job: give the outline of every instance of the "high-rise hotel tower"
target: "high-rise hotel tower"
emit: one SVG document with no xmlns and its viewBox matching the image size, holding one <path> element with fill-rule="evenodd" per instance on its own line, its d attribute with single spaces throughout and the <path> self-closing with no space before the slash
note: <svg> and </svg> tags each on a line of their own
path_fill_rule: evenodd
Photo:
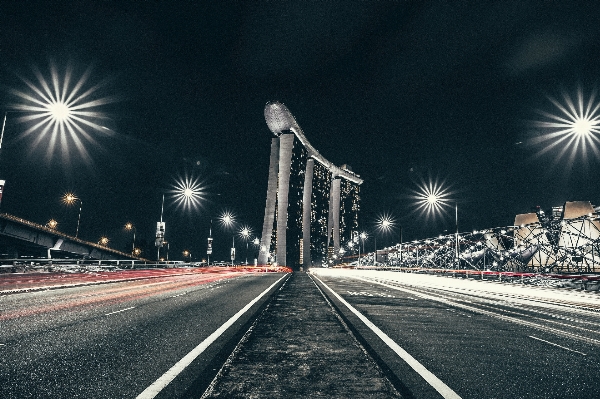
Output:
<svg viewBox="0 0 600 399">
<path fill-rule="evenodd" d="M 295 119 L 285 105 L 277 102 L 269 102 L 264 109 L 267 126 L 275 136 L 272 140 L 266 203 L 258 263 L 262 265 L 271 262 L 296 269 L 319 265 L 338 257 L 341 245 L 358 235 L 359 187 L 364 181 L 346 165 L 336 166 L 323 157 L 308 141 Z"/>
</svg>

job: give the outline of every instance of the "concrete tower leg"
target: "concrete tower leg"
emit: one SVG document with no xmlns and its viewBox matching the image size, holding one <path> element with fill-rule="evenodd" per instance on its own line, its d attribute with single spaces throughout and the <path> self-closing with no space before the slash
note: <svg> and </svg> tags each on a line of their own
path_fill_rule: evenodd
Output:
<svg viewBox="0 0 600 399">
<path fill-rule="evenodd" d="M 277 192 L 279 164 L 279 137 L 277 137 L 272 139 L 271 148 L 269 172 L 267 192 L 266 202 L 262 234 L 260 243 L 261 249 L 259 252 L 258 261 L 258 265 L 266 265 L 268 260 L 268 255 L 269 255 L 275 215 L 275 209 L 277 198 Z M 262 251 L 263 245 L 266 250 Z"/>
<path fill-rule="evenodd" d="M 307 160 L 303 192 L 303 214 L 302 221 L 303 243 L 303 267 L 306 269 L 312 266 L 311 255 L 311 248 L 310 244 L 311 228 L 312 186 L 314 167 L 314 159 L 311 158 Z"/>
<path fill-rule="evenodd" d="M 339 254 L 340 246 L 340 200 L 341 192 L 340 188 L 341 184 L 341 180 L 338 178 L 332 180 L 332 187 L 331 191 L 330 202 L 332 202 L 332 208 L 331 206 L 333 212 L 332 216 L 333 224 L 333 228 L 334 250 L 336 255 Z"/>
<path fill-rule="evenodd" d="M 278 265 L 287 266 L 287 254 L 286 250 L 287 246 L 288 197 L 289 192 L 290 174 L 293 147 L 295 136 L 294 134 L 285 134 L 280 136 L 279 170 L 279 174 L 277 196 L 277 242 L 276 253 Z"/>
</svg>

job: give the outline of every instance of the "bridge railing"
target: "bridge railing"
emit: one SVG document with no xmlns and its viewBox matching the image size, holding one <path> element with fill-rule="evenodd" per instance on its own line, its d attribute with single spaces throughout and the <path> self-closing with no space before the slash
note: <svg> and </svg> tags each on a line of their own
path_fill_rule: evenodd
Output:
<svg viewBox="0 0 600 399">
<path fill-rule="evenodd" d="M 545 224 L 537 223 L 526 225 L 501 227 L 461 233 L 457 235 L 453 234 L 398 244 L 377 251 L 377 258 L 374 252 L 361 254 L 360 262 L 350 248 L 347 252 L 352 259 L 349 263 L 353 266 L 388 267 L 427 269 L 465 270 L 503 272 L 567 273 L 600 273 L 600 219 L 594 215 L 589 215 L 574 219 L 563 220 Z"/>
</svg>

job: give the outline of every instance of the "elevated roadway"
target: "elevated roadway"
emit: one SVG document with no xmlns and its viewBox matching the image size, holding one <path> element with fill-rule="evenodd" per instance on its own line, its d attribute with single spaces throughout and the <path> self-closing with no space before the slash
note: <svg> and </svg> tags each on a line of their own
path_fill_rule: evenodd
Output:
<svg viewBox="0 0 600 399">
<path fill-rule="evenodd" d="M 78 259 L 109 260 L 132 260 L 139 259 L 130 254 L 119 251 L 94 243 L 82 240 L 42 225 L 37 224 L 3 212 L 0 216 L 0 261 L 5 260 L 16 261 L 20 259 L 34 258 L 57 259 L 71 258 Z"/>
</svg>

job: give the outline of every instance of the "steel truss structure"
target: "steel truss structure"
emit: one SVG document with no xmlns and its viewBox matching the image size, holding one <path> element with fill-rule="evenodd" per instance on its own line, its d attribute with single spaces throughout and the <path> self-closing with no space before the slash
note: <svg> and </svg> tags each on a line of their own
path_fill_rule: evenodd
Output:
<svg viewBox="0 0 600 399">
<path fill-rule="evenodd" d="M 377 251 L 377 262 L 373 253 L 365 254 L 360 261 L 356 260 L 352 264 L 359 266 L 381 266 L 432 269 L 457 269 L 482 271 L 550 273 L 575 272 L 591 273 L 600 272 L 600 218 L 594 214 L 575 218 L 533 223 L 525 225 L 493 228 L 465 233 L 447 235 L 399 244 Z"/>
</svg>

